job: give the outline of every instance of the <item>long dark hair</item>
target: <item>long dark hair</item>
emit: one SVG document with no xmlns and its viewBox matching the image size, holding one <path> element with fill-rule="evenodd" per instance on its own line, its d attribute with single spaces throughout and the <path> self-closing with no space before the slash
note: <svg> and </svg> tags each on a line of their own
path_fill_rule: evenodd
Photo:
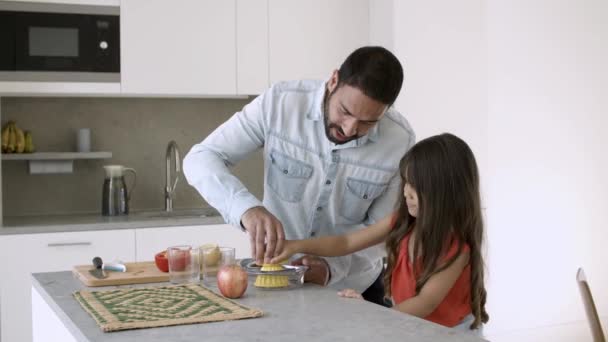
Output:
<svg viewBox="0 0 608 342">
<path fill-rule="evenodd" d="M 400 169 L 403 187 L 407 181 L 415 190 L 418 196 L 418 214 L 416 218 L 409 214 L 405 200 L 401 197 L 396 225 L 387 238 L 387 271 L 384 276 L 385 292 L 390 297 L 392 275 L 403 238 L 415 229 L 413 244 L 413 260 L 420 261 L 420 268 L 414 267 L 417 295 L 430 277 L 450 266 L 459 255 L 466 243 L 470 248 L 471 286 L 471 307 L 475 319 L 471 326 L 471 330 L 490 319 L 485 309 L 486 291 L 484 284 L 484 263 L 482 253 L 483 227 L 478 170 L 474 156 L 468 145 L 461 139 L 446 132 L 420 141 L 407 152 L 400 163 Z M 447 251 L 454 241 L 459 241 L 458 252 L 438 269 Z"/>
</svg>

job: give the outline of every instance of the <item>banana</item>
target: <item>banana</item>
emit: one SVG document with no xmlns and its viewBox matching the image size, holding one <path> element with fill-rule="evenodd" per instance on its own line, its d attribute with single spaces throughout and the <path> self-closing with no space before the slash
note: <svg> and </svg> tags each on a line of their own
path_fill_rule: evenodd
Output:
<svg viewBox="0 0 608 342">
<path fill-rule="evenodd" d="M 9 123 L 6 123 L 2 129 L 1 134 L 1 149 L 3 153 L 7 152 L 8 147 L 9 135 Z"/>
<path fill-rule="evenodd" d="M 33 153 L 35 149 L 34 148 L 33 140 L 32 135 L 30 131 L 26 131 L 24 132 L 25 138 L 25 147 L 24 152 L 27 153 Z"/>
<path fill-rule="evenodd" d="M 13 122 L 9 123 L 9 138 L 8 142 L 7 151 L 9 153 L 13 153 L 16 149 L 16 139 L 15 124 L 16 123 Z"/>
<path fill-rule="evenodd" d="M 16 150 L 14 150 L 18 153 L 23 153 L 25 148 L 25 141 L 24 132 L 19 128 L 15 126 L 14 128 L 16 133 Z"/>
</svg>

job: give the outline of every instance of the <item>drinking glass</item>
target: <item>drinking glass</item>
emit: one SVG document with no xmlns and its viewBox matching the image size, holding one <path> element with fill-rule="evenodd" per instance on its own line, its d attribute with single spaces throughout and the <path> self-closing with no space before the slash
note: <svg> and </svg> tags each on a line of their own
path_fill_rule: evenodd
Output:
<svg viewBox="0 0 608 342">
<path fill-rule="evenodd" d="M 196 283 L 200 282 L 200 249 L 187 245 L 183 245 L 181 246 L 173 246 L 168 248 L 167 253 L 168 257 L 170 282 L 174 284 Z"/>
<path fill-rule="evenodd" d="M 203 282 L 206 286 L 217 286 L 217 272 L 222 266 L 235 264 L 235 248 L 229 247 L 219 247 L 206 247 L 201 249 L 201 266 Z"/>
</svg>

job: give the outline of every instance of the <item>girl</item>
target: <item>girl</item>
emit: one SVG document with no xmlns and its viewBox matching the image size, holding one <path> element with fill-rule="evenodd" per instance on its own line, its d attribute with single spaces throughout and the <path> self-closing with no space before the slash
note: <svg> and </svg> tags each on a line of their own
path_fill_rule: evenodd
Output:
<svg viewBox="0 0 608 342">
<path fill-rule="evenodd" d="M 286 259 L 297 252 L 329 257 L 349 254 L 385 241 L 387 250 L 387 268 L 384 278 L 386 297 L 392 296 L 394 309 L 450 327 L 477 329 L 490 318 L 485 309 L 486 297 L 482 251 L 483 225 L 480 206 L 479 178 L 475 159 L 468 145 L 458 137 L 447 133 L 422 140 L 409 150 L 400 163 L 400 170 L 404 192 L 397 212 L 368 227 L 345 235 L 329 236 L 311 239 L 286 241 L 282 252 L 273 258 L 272 262 Z M 338 293 L 343 296 L 361 298 L 354 290 L 345 290 Z"/>
</svg>

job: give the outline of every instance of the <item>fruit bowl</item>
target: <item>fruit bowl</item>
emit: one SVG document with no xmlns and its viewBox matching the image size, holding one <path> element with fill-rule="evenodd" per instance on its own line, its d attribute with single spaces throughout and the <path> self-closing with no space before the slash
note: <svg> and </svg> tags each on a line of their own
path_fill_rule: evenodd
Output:
<svg viewBox="0 0 608 342">
<path fill-rule="evenodd" d="M 263 290 L 285 290 L 298 288 L 302 286 L 304 282 L 304 273 L 308 270 L 308 266 L 300 265 L 296 266 L 292 265 L 282 265 L 284 270 L 270 271 L 262 271 L 262 266 L 256 264 L 254 260 L 250 258 L 240 260 L 240 266 L 243 267 L 253 281 L 253 285 L 258 289 Z"/>
</svg>

